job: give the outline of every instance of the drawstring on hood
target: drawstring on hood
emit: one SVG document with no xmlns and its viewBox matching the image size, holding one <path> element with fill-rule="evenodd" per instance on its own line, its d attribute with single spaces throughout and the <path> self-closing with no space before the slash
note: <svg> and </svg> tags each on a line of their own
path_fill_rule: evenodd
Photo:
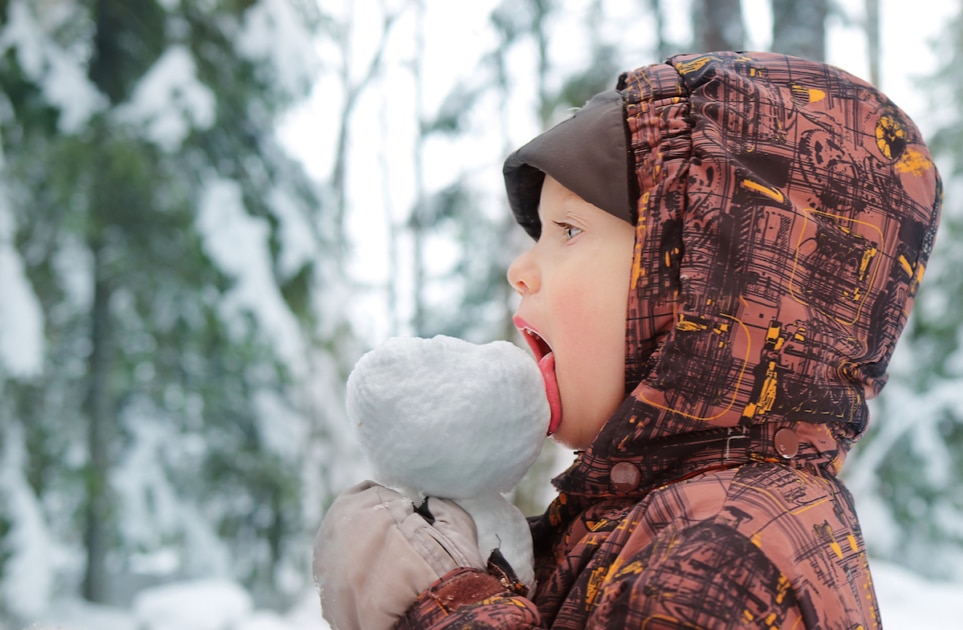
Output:
<svg viewBox="0 0 963 630">
<path fill-rule="evenodd" d="M 629 490 L 680 477 L 734 457 L 797 460 L 836 475 L 850 447 L 864 433 L 868 420 L 866 402 L 884 387 L 887 365 L 910 311 L 933 244 L 942 197 L 939 175 L 914 123 L 875 87 L 834 67 L 774 53 L 721 53 L 677 56 L 621 75 L 617 88 L 621 103 L 609 106 L 608 123 L 619 112 L 628 146 L 610 146 L 619 133 L 577 132 L 578 116 L 540 136 L 543 147 L 582 137 L 592 149 L 576 146 L 565 155 L 568 169 L 575 154 L 585 155 L 589 182 L 614 182 L 613 202 L 593 200 L 550 160 L 540 159 L 539 147 L 525 146 L 506 160 L 505 177 L 513 212 L 526 230 L 537 238 L 537 191 L 546 172 L 586 199 L 637 226 L 627 320 L 626 399 L 571 470 L 555 481 L 567 493 L 612 493 L 614 468 L 624 461 L 641 462 L 641 476 Z M 608 179 L 591 168 L 604 153 L 608 164 L 626 154 L 632 178 L 624 189 L 616 166 Z M 635 213 L 621 214 L 618 200 L 625 189 L 635 202 Z"/>
</svg>

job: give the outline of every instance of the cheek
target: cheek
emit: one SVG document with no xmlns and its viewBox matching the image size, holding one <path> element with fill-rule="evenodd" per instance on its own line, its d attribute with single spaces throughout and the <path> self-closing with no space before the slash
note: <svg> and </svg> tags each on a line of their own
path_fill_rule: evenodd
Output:
<svg viewBox="0 0 963 630">
<path fill-rule="evenodd" d="M 583 302 L 574 307 L 567 315 L 571 323 L 568 329 L 577 332 L 568 340 L 578 356 L 588 359 L 586 368 L 615 365 L 624 366 L 625 318 L 612 311 L 622 305 L 613 300 L 608 306 L 588 296 L 582 295 Z"/>
<path fill-rule="evenodd" d="M 569 410 L 590 416 L 595 420 L 606 418 L 622 400 L 624 392 L 625 315 L 627 288 L 617 293 L 610 291 L 566 291 L 567 307 L 560 309 L 565 337 L 557 353 L 559 383 L 563 399 L 563 411 L 565 402 L 569 402 Z"/>
<path fill-rule="evenodd" d="M 605 381 L 615 377 L 619 391 L 623 390 L 626 317 L 628 295 L 629 273 L 595 274 L 596 280 L 578 284 L 581 290 L 570 290 L 566 298 L 570 308 L 562 311 L 568 319 L 565 329 L 578 332 L 568 339 L 581 357 L 588 359 L 586 368 L 594 368 L 605 373 Z"/>
</svg>

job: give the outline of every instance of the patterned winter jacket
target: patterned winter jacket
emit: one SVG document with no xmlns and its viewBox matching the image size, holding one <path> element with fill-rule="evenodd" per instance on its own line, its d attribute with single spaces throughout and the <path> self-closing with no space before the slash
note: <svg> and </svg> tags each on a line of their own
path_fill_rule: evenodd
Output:
<svg viewBox="0 0 963 630">
<path fill-rule="evenodd" d="M 886 366 L 909 312 L 935 236 L 941 198 L 939 176 L 915 126 L 891 101 L 871 86 L 835 68 L 777 54 L 715 53 L 681 56 L 625 74 L 619 79 L 631 170 L 637 187 L 637 237 L 627 325 L 626 399 L 588 449 L 554 483 L 560 492 L 545 514 L 531 521 L 536 550 L 536 588 L 528 597 L 513 592 L 494 576 L 466 568 L 447 574 L 419 597 L 398 628 L 874 628 L 882 624 L 852 498 L 837 477 L 849 449 L 867 428 L 867 401 L 883 387 Z M 520 223 L 531 222 L 530 211 L 512 204 Z"/>
</svg>

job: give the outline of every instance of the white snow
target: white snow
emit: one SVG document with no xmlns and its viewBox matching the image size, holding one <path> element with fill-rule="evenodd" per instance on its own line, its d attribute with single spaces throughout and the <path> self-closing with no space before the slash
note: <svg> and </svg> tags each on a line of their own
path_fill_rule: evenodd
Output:
<svg viewBox="0 0 963 630">
<path fill-rule="evenodd" d="M 209 580 L 173 584 L 144 592 L 132 611 L 75 600 L 60 600 L 41 614 L 29 616 L 25 630 L 288 630 L 329 630 L 329 626 L 322 618 L 317 594 L 308 591 L 284 614 L 253 607 L 249 596 L 234 582 Z"/>
<path fill-rule="evenodd" d="M 149 400 L 134 399 L 125 410 L 123 425 L 131 428 L 132 446 L 111 473 L 111 486 L 117 494 L 117 503 L 124 506 L 118 525 L 131 549 L 149 550 L 144 552 L 131 551 L 124 558 L 125 568 L 133 578 L 146 580 L 156 583 L 186 575 L 226 577 L 231 573 L 232 560 L 224 540 L 218 537 L 214 524 L 201 513 L 204 507 L 181 500 L 167 473 L 169 469 L 193 469 L 207 447 L 196 434 L 178 431 L 177 420 L 154 408 Z"/>
<path fill-rule="evenodd" d="M 0 185 L 0 285 L 2 292 L 0 303 L 0 373 L 7 371 L 14 376 L 27 377 L 39 374 L 43 368 L 44 338 L 44 315 L 38 300 L 26 275 L 22 259 L 14 245 L 15 219 L 7 203 L 4 189 Z"/>
<path fill-rule="evenodd" d="M 250 617 L 254 607 L 249 594 L 235 582 L 215 580 L 200 580 L 149 589 L 138 595 L 133 604 L 134 617 L 138 628 L 145 630 L 229 630 L 235 628 L 244 620 Z"/>
<path fill-rule="evenodd" d="M 258 417 L 269 419 L 260 425 L 262 438 L 269 451 L 277 454 L 286 459 L 297 458 L 308 438 L 307 428 L 302 421 L 301 415 L 297 413 L 275 392 L 267 390 L 260 390 L 254 394 L 254 400 Z"/>
<path fill-rule="evenodd" d="M 179 596 L 178 630 L 328 630 L 329 626 L 322 619 L 317 594 L 308 591 L 290 610 L 280 614 L 251 609 L 249 600 L 228 582 L 193 582 L 177 585 L 171 590 L 161 590 L 160 595 L 149 598 L 148 602 L 170 603 L 171 592 Z M 895 565 L 870 559 L 884 628 L 888 630 L 917 630 L 921 628 L 951 628 L 963 615 L 963 583 L 929 581 Z M 118 609 L 65 599 L 43 613 L 30 617 L 26 630 L 160 630 L 159 620 L 151 620 L 156 625 L 139 625 L 134 614 Z M 233 614 L 235 626 L 213 625 L 220 619 L 229 618 Z M 162 606 L 159 615 L 171 615 L 170 611 Z M 241 610 L 248 610 L 243 616 L 237 617 Z"/>
<path fill-rule="evenodd" d="M 25 630 L 144 630 L 137 627 L 134 617 L 130 612 L 112 607 L 93 604 L 80 600 L 60 600 L 48 608 L 43 614 L 27 618 L 32 621 L 31 625 L 27 626 Z"/>
<path fill-rule="evenodd" d="M 80 130 L 93 114 L 105 108 L 108 101 L 87 78 L 83 59 L 64 50 L 48 37 L 38 22 L 34 10 L 26 0 L 12 0 L 9 4 L 6 24 L 0 32 L 0 55 L 12 48 L 16 50 L 21 66 L 28 77 L 39 84 L 46 100 L 60 110 L 59 127 L 63 133 L 72 133 Z"/>
<path fill-rule="evenodd" d="M 379 480 L 424 495 L 455 499 L 472 498 L 486 492 L 509 492 L 535 460 L 545 440 L 550 414 L 541 373 L 529 354 L 513 344 L 503 340 L 481 345 L 445 336 L 431 338 L 397 337 L 387 341 L 359 359 L 347 382 L 347 416 L 358 429 L 361 443 L 379 475 Z"/>
<path fill-rule="evenodd" d="M 111 475 L 111 484 L 124 508 L 120 521 L 120 528 L 124 536 L 135 548 L 158 549 L 157 556 L 163 553 L 163 541 L 171 536 L 182 523 L 178 509 L 179 502 L 164 469 L 163 452 L 171 445 L 170 424 L 169 419 L 156 417 L 148 405 L 138 405 L 134 402 L 127 414 L 130 419 L 136 417 L 137 421 L 124 423 L 132 431 L 132 445 Z M 178 568 L 178 563 L 174 561 L 164 569 L 172 570 Z M 157 569 L 155 560 L 150 568 Z M 152 527 L 144 527 L 144 523 L 151 523 Z"/>
<path fill-rule="evenodd" d="M 532 357 L 511 342 L 499 341 L 481 345 L 446 336 L 430 338 L 393 337 L 362 357 L 348 378 L 347 405 L 349 420 L 358 427 L 360 441 L 376 471 L 375 479 L 400 489 L 418 503 L 425 496 L 454 499 L 473 517 L 483 558 L 498 547 L 526 585 L 534 585 L 531 536 L 524 515 L 500 493 L 510 492 L 535 461 L 546 440 L 550 411 L 542 375 Z"/>
<path fill-rule="evenodd" d="M 193 55 L 184 45 L 173 45 L 167 49 L 138 83 L 129 102 L 118 108 L 116 114 L 120 120 L 142 130 L 144 136 L 164 149 L 170 151 L 177 149 L 193 129 L 207 129 L 216 119 L 216 100 L 210 89 L 199 81 Z"/>
<path fill-rule="evenodd" d="M 60 237 L 54 256 L 53 264 L 61 287 L 64 291 L 67 304 L 68 303 L 79 311 L 88 308 L 92 301 L 94 289 L 93 255 L 88 247 L 75 235 L 65 232 Z"/>
<path fill-rule="evenodd" d="M 242 31 L 235 40 L 237 52 L 242 56 L 252 60 L 268 61 L 267 67 L 278 74 L 273 79 L 278 82 L 280 88 L 290 94 L 301 94 L 307 92 L 316 74 L 318 59 L 314 39 L 289 3 L 283 0 L 262 0 L 245 12 Z"/>
<path fill-rule="evenodd" d="M 302 266 L 311 261 L 317 254 L 317 242 L 313 235 L 314 229 L 305 215 L 304 207 L 287 191 L 279 187 L 274 187 L 268 192 L 267 201 L 279 223 L 280 256 L 278 262 L 279 273 L 286 279 L 298 272 Z"/>
<path fill-rule="evenodd" d="M 58 545 L 53 539 L 46 525 L 41 507 L 23 475 L 25 451 L 22 431 L 18 423 L 7 421 L 0 432 L 3 446 L 0 459 L 0 498 L 13 521 L 9 536 L 4 542 L 4 550 L 12 553 L 5 566 L 5 570 L 18 578 L 14 580 L 4 580 L 0 585 L 4 589 L 0 595 L 13 611 L 22 616 L 36 615 L 42 612 L 53 593 Z"/>
<path fill-rule="evenodd" d="M 263 333 L 263 339 L 270 340 L 279 353 L 281 359 L 297 374 L 303 373 L 305 358 L 300 351 L 304 347 L 298 323 L 285 303 L 274 279 L 269 244 L 270 228 L 266 220 L 249 214 L 244 206 L 239 185 L 230 180 L 210 178 L 201 199 L 197 226 L 202 236 L 205 251 L 223 271 L 233 277 L 235 283 L 225 301 L 224 320 L 235 323 L 236 333 L 243 333 L 244 319 L 240 315 L 247 311 L 253 314 Z"/>
<path fill-rule="evenodd" d="M 871 569 L 873 574 L 883 625 L 888 630 L 914 630 L 924 628 L 945 628 L 958 627 L 963 615 L 963 583 L 944 583 L 929 581 L 896 565 L 878 561 L 871 561 Z"/>
</svg>

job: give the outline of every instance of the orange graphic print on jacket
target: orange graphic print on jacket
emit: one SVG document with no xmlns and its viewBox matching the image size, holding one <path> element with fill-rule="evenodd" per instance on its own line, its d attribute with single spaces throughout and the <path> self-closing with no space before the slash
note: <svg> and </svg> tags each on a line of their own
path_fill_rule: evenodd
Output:
<svg viewBox="0 0 963 630">
<path fill-rule="evenodd" d="M 618 83 L 635 195 L 636 242 L 627 318 L 626 399 L 585 452 L 554 482 L 560 493 L 543 516 L 532 519 L 538 585 L 531 599 L 505 593 L 449 610 L 434 594 L 444 588 L 445 577 L 411 608 L 401 627 L 618 628 L 873 628 L 882 625 L 853 500 L 837 477 L 847 453 L 869 423 L 866 403 L 885 383 L 886 367 L 910 311 L 934 241 L 942 195 L 938 173 L 914 123 L 876 88 L 834 67 L 771 53 L 713 53 L 680 56 L 624 74 Z M 537 234 L 528 209 L 512 206 L 522 226 Z"/>
</svg>

